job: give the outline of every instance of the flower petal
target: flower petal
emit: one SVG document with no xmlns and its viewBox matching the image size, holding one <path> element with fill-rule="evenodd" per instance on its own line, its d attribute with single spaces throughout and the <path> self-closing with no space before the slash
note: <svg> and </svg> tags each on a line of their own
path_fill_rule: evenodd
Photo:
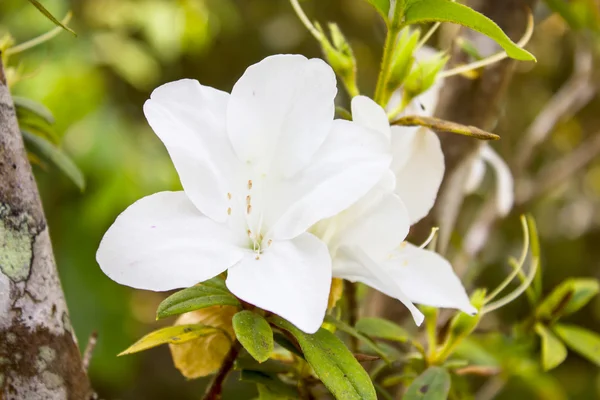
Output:
<svg viewBox="0 0 600 400">
<path fill-rule="evenodd" d="M 267 58 L 254 65 L 249 67 L 233 88 L 227 111 L 228 134 L 237 155 L 243 162 L 254 167 L 261 173 L 275 171 L 286 176 L 292 175 L 307 164 L 329 133 L 334 114 L 334 99 L 337 92 L 335 75 L 332 69 L 321 59 L 308 59 L 300 55 L 276 55 Z"/>
<path fill-rule="evenodd" d="M 229 184 L 239 163 L 233 152 L 226 133 L 226 110 L 229 94 L 201 85 L 196 80 L 184 79 L 162 85 L 153 91 L 150 98 L 144 105 L 144 112 L 149 123 L 157 135 L 165 145 L 178 172 L 182 184 L 186 193 L 198 209 L 204 214 L 216 221 L 223 222 L 227 217 L 227 193 L 231 191 Z"/>
<path fill-rule="evenodd" d="M 307 333 L 315 333 L 322 323 L 326 311 L 331 281 L 331 259 L 326 245 L 310 233 L 304 233 L 294 239 L 287 241 L 276 241 L 256 260 L 253 252 L 249 254 L 242 261 L 229 269 L 226 283 L 231 292 L 246 302 L 279 315 Z"/>
<path fill-rule="evenodd" d="M 485 175 L 485 164 L 481 157 L 477 157 L 473 162 L 469 175 L 465 183 L 465 187 L 464 189 L 466 194 L 474 193 L 481 184 Z"/>
<path fill-rule="evenodd" d="M 417 129 L 407 129 L 400 127 L 392 127 L 392 149 L 393 159 L 391 168 L 396 175 L 396 192 L 404 202 L 409 214 L 412 225 L 427 215 L 434 204 L 445 171 L 444 158 L 439 139 L 435 133 L 425 128 Z"/>
<path fill-rule="evenodd" d="M 508 166 L 504 160 L 488 145 L 483 145 L 480 151 L 481 157 L 489 163 L 492 167 L 496 176 L 497 183 L 496 188 L 496 194 L 497 208 L 500 216 L 506 216 L 512 208 L 514 203 L 514 179 Z"/>
<path fill-rule="evenodd" d="M 395 184 L 394 174 L 390 172 L 368 193 L 355 204 L 332 219 L 330 223 L 336 224 L 339 232 L 330 242 L 330 249 L 345 246 L 351 248 L 355 246 L 359 247 L 371 258 L 375 260 L 382 259 L 397 247 L 407 237 L 410 226 L 408 213 L 402 201 L 393 191 Z"/>
<path fill-rule="evenodd" d="M 381 265 L 391 279 L 397 283 L 410 300 L 416 303 L 435 307 L 456 308 L 473 315 L 477 310 L 472 306 L 461 282 L 454 272 L 449 262 L 438 254 L 428 250 L 422 249 L 405 242 L 401 248 L 392 253 L 392 258 Z"/>
<path fill-rule="evenodd" d="M 351 106 L 353 121 L 366 128 L 372 129 L 383 133 L 389 140 L 391 136 L 391 132 L 389 122 L 385 110 L 371 99 L 365 96 L 357 96 L 352 99 Z"/>
<path fill-rule="evenodd" d="M 199 212 L 183 192 L 160 192 L 137 201 L 125 210 L 108 230 L 101 241 L 96 258 L 103 272 L 118 283 L 136 288 L 159 291 L 188 287 L 213 277 L 224 271 L 243 257 L 243 251 L 234 244 L 228 229 L 222 224 L 216 223 Z"/>
<path fill-rule="evenodd" d="M 291 178 L 280 183 L 273 193 L 273 201 L 267 215 L 266 221 L 271 228 L 270 235 L 277 239 L 289 239 L 298 235 L 320 220 L 331 217 L 346 209 L 363 196 L 377 183 L 388 169 L 391 159 L 388 142 L 384 135 L 377 131 L 364 128 L 353 122 L 336 120 L 326 141 L 312 159 L 309 166 Z"/>
<path fill-rule="evenodd" d="M 363 251 L 359 248 L 342 247 L 337 253 L 333 263 L 333 276 L 355 282 L 361 282 L 385 294 L 402 302 L 410 311 L 417 325 L 421 325 L 424 319 L 423 315 L 415 306 L 397 283 L 382 266 L 374 261 Z"/>
</svg>

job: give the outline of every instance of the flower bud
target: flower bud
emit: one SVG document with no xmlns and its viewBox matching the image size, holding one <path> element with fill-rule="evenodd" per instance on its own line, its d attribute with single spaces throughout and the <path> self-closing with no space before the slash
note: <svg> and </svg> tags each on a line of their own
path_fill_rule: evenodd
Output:
<svg viewBox="0 0 600 400">
<path fill-rule="evenodd" d="M 416 62 L 410 73 L 404 82 L 404 91 L 410 98 L 414 98 L 428 90 L 435 82 L 436 77 L 439 72 L 446 64 L 449 58 L 443 51 L 426 60 Z"/>
<path fill-rule="evenodd" d="M 394 52 L 391 71 L 387 86 L 388 91 L 393 91 L 402 85 L 402 84 L 410 72 L 415 61 L 413 54 L 420 37 L 420 32 L 417 30 L 411 32 L 408 27 L 402 31 L 398 41 L 397 46 Z"/>
</svg>

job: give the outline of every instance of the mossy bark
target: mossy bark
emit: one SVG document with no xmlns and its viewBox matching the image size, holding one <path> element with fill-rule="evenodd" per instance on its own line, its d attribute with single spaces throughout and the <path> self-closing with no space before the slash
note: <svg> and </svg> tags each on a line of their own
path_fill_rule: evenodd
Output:
<svg viewBox="0 0 600 400">
<path fill-rule="evenodd" d="M 53 255 L 48 229 L 36 184 L 27 157 L 19 129 L 11 96 L 4 80 L 4 74 L 0 63 L 0 400 L 45 399 L 92 399 L 93 395 L 87 375 L 83 368 L 80 353 L 71 326 Z"/>
</svg>

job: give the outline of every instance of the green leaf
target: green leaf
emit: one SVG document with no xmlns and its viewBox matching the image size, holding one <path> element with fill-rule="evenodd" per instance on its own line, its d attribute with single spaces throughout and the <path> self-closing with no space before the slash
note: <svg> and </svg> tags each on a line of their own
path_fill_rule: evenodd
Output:
<svg viewBox="0 0 600 400">
<path fill-rule="evenodd" d="M 56 25 L 59 26 L 65 30 L 69 32 L 75 36 L 77 36 L 75 32 L 71 29 L 62 23 L 51 14 L 39 1 L 35 0 L 29 0 L 29 2 L 33 5 L 43 14 Z"/>
<path fill-rule="evenodd" d="M 85 180 L 83 174 L 69 156 L 49 141 L 26 130 L 21 130 L 25 144 L 26 144 L 28 149 L 38 155 L 52 163 L 66 175 L 82 191 L 85 189 Z"/>
<path fill-rule="evenodd" d="M 450 389 L 451 381 L 449 373 L 444 369 L 440 367 L 430 367 L 422 374 L 414 380 L 407 390 L 403 400 L 446 400 Z"/>
<path fill-rule="evenodd" d="M 354 328 L 342 321 L 337 319 L 329 315 L 325 317 L 325 322 L 330 323 L 338 329 L 356 338 L 360 341 L 367 345 L 370 349 L 382 359 L 388 363 L 392 362 L 391 361 L 386 353 L 375 343 L 368 337 L 364 335 L 359 332 Z"/>
<path fill-rule="evenodd" d="M 598 281 L 592 278 L 585 278 L 579 279 L 573 278 L 565 281 L 555 288 L 544 300 L 538 307 L 536 313 L 538 318 L 550 320 L 574 313 L 583 307 L 599 292 L 600 288 Z"/>
<path fill-rule="evenodd" d="M 560 365 L 567 357 L 567 350 L 564 344 L 546 327 L 542 324 L 539 323 L 535 325 L 535 332 L 540 336 L 541 340 L 542 360 L 542 364 L 545 371 L 552 369 Z"/>
<path fill-rule="evenodd" d="M 360 332 L 372 338 L 376 338 L 393 341 L 402 342 L 408 341 L 410 336 L 403 328 L 392 322 L 381 318 L 363 318 L 358 321 L 355 328 Z"/>
<path fill-rule="evenodd" d="M 557 324 L 553 327 L 553 331 L 565 342 L 568 347 L 595 364 L 600 366 L 600 336 L 596 333 L 580 327 L 572 325 L 561 324 Z"/>
<path fill-rule="evenodd" d="M 390 0 L 367 0 L 377 11 L 383 18 L 386 23 L 388 22 L 388 19 L 390 7 Z"/>
<path fill-rule="evenodd" d="M 251 311 L 245 310 L 234 315 L 232 322 L 235 333 L 237 338 L 251 356 L 259 362 L 263 362 L 268 360 L 274 348 L 273 332 L 268 322 L 261 316 Z"/>
<path fill-rule="evenodd" d="M 417 0 L 411 2 L 405 12 L 405 24 L 414 24 L 430 22 L 450 22 L 462 25 L 481 33 L 496 41 L 506 52 L 511 57 L 515 59 L 529 61 L 535 61 L 535 57 L 532 54 L 516 45 L 502 30 L 499 26 L 487 17 L 468 7 L 458 3 L 447 0 Z"/>
<path fill-rule="evenodd" d="M 290 323 L 278 317 L 272 317 L 271 321 L 277 326 L 290 332 L 297 340 L 308 362 L 314 370 L 317 376 L 338 400 L 377 400 L 376 393 L 369 376 L 340 339 L 326 329 L 322 328 L 314 334 L 310 335 L 303 332 Z"/>
<path fill-rule="evenodd" d="M 157 312 L 157 319 L 161 319 L 169 316 L 176 315 L 216 305 L 227 305 L 240 307 L 240 302 L 227 290 L 223 278 L 215 277 L 198 285 L 179 291 L 165 299 L 158 307 Z"/>
<path fill-rule="evenodd" d="M 166 343 L 179 344 L 205 336 L 217 333 L 222 333 L 223 331 L 217 328 L 200 324 L 190 324 L 184 325 L 171 326 L 157 330 L 143 337 L 127 349 L 119 354 L 119 356 L 138 352 L 152 348 Z"/>
<path fill-rule="evenodd" d="M 277 376 L 259 371 L 249 370 L 242 370 L 240 376 L 240 381 L 252 382 L 264 386 L 266 390 L 259 390 L 259 393 L 264 394 L 265 397 L 259 397 L 262 399 L 295 399 L 299 397 L 296 388 L 281 381 Z"/>
<path fill-rule="evenodd" d="M 274 341 L 279 345 L 290 352 L 304 359 L 304 355 L 302 353 L 290 339 L 283 334 L 279 332 L 275 332 L 274 335 Z"/>
<path fill-rule="evenodd" d="M 30 99 L 18 96 L 13 96 L 13 101 L 18 113 L 22 110 L 25 110 L 44 120 L 47 123 L 51 125 L 54 124 L 55 120 L 53 115 L 49 109 L 42 104 Z"/>
</svg>

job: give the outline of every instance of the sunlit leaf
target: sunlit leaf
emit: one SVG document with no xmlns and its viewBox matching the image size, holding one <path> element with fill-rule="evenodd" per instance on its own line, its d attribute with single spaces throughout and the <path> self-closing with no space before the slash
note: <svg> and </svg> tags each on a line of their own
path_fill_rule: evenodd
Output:
<svg viewBox="0 0 600 400">
<path fill-rule="evenodd" d="M 270 356 L 274 348 L 273 332 L 268 322 L 261 316 L 251 311 L 245 310 L 236 314 L 233 318 L 233 327 L 237 338 L 243 346 L 257 361 L 262 362 L 266 361 Z"/>
<path fill-rule="evenodd" d="M 440 367 L 430 367 L 422 374 L 414 380 L 407 390 L 403 400 L 446 400 L 450 389 L 451 381 L 449 373 L 444 369 Z"/>
<path fill-rule="evenodd" d="M 35 0 L 27 0 L 34 6 L 51 21 L 56 25 L 59 26 L 65 30 L 69 32 L 75 36 L 77 36 L 75 32 L 71 29 L 65 25 L 53 16 L 39 1 Z"/>
<path fill-rule="evenodd" d="M 408 6 L 405 13 L 405 24 L 415 24 L 431 22 L 449 22 L 462 25 L 481 33 L 489 37 L 498 43 L 506 52 L 510 57 L 520 60 L 532 61 L 536 59 L 532 54 L 516 45 L 502 30 L 497 24 L 485 16 L 470 8 L 461 4 L 447 0 L 413 0 Z"/>
<path fill-rule="evenodd" d="M 83 191 L 85 188 L 85 180 L 83 174 L 76 165 L 69 157 L 66 153 L 47 140 L 43 138 L 25 130 L 21 131 L 28 150 L 33 152 L 42 158 L 53 164 L 75 183 L 79 189 Z"/>
<path fill-rule="evenodd" d="M 170 343 L 175 344 L 184 343 L 191 340 L 221 331 L 219 329 L 201 324 L 190 324 L 186 325 L 172 326 L 160 329 L 149 334 L 143 337 L 137 342 L 124 351 L 119 354 L 118 356 L 130 354 L 146 350 L 163 344 Z"/>
<path fill-rule="evenodd" d="M 592 278 L 573 278 L 565 281 L 555 288 L 543 301 L 539 306 L 536 313 L 539 319 L 551 319 L 556 318 L 574 313 L 586 305 L 598 293 L 600 289 L 598 281 Z"/>
<path fill-rule="evenodd" d="M 367 0 L 377 11 L 383 18 L 386 22 L 387 24 L 389 14 L 390 6 L 390 0 Z"/>
<path fill-rule="evenodd" d="M 216 277 L 210 280 L 180 291 L 175 293 L 159 304 L 157 311 L 157 319 L 161 319 L 169 316 L 181 314 L 192 311 L 208 307 L 220 305 L 235 306 L 239 307 L 241 303 L 227 290 L 223 279 Z"/>
<path fill-rule="evenodd" d="M 352 336 L 356 338 L 363 343 L 370 349 L 375 353 L 381 357 L 385 362 L 390 362 L 388 355 L 375 343 L 368 337 L 358 331 L 344 322 L 337 319 L 331 316 L 326 316 L 325 321 L 326 322 L 331 324 L 343 332 Z"/>
<path fill-rule="evenodd" d="M 380 318 L 374 318 L 371 317 L 367 318 L 363 318 L 358 321 L 355 328 L 360 332 L 372 338 L 376 338 L 400 342 L 407 342 L 410 336 L 402 327 L 390 321 Z"/>
<path fill-rule="evenodd" d="M 307 361 L 312 367 L 319 378 L 338 400 L 377 400 L 376 393 L 369 376 L 340 339 L 327 330 L 322 328 L 314 334 L 310 335 L 303 332 L 290 323 L 278 317 L 272 317 L 271 321 L 277 326 L 291 333 L 297 340 L 302 349 Z"/>
<path fill-rule="evenodd" d="M 25 110 L 37 116 L 45 121 L 49 124 L 54 124 L 55 120 L 53 115 L 51 111 L 42 104 L 30 99 L 18 96 L 13 96 L 13 101 L 17 111 L 17 115 L 21 110 Z"/>
<path fill-rule="evenodd" d="M 554 368 L 561 364 L 567 358 L 567 350 L 564 344 L 547 328 L 542 324 L 537 323 L 535 327 L 535 331 L 541 337 L 542 363 L 544 370 L 549 370 Z"/>
<path fill-rule="evenodd" d="M 596 333 L 574 325 L 557 324 L 553 326 L 553 330 L 565 343 L 568 347 L 595 364 L 600 366 L 600 336 Z"/>
<path fill-rule="evenodd" d="M 213 306 L 181 315 L 175 325 L 200 324 L 218 329 L 212 334 L 203 336 L 181 344 L 170 344 L 169 346 L 174 363 L 177 368 L 186 378 L 191 379 L 209 375 L 217 371 L 231 348 L 234 336 L 232 321 L 233 315 L 238 312 L 238 308 L 230 306 Z"/>
</svg>

